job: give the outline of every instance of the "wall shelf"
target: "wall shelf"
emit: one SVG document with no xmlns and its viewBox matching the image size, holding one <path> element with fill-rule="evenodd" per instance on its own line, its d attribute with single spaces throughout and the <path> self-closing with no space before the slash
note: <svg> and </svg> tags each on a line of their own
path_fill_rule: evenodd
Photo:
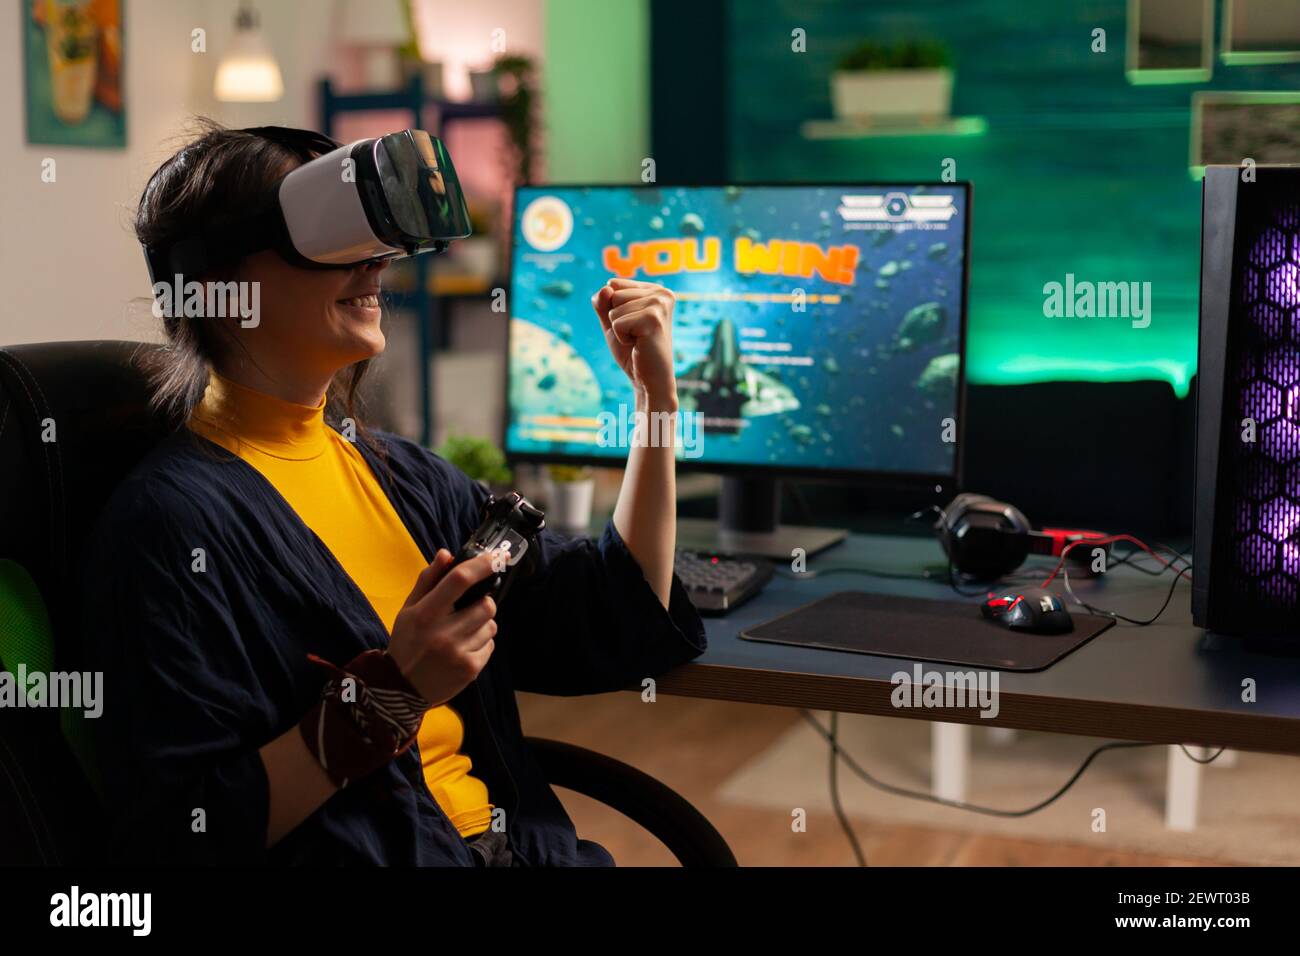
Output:
<svg viewBox="0 0 1300 956">
<path fill-rule="evenodd" d="M 449 124 L 457 121 L 499 119 L 499 106 L 494 102 L 460 102 L 426 95 L 421 77 L 416 73 L 405 87 L 391 91 L 336 92 L 329 77 L 321 79 L 318 89 L 321 129 L 326 135 L 333 136 L 336 121 L 339 115 L 383 111 L 407 111 L 411 117 L 411 127 L 425 129 L 443 141 Z M 462 292 L 451 295 L 432 295 L 434 284 L 431 256 L 425 253 L 411 258 L 416 277 L 408 290 L 396 296 L 402 306 L 409 308 L 416 313 L 419 336 L 419 366 L 421 409 L 421 443 L 427 446 L 432 442 L 433 423 L 431 356 L 436 347 L 445 346 L 447 335 L 447 309 L 453 302 L 488 297 L 490 290 L 476 294 Z M 427 110 L 435 111 L 433 124 L 425 124 L 424 119 Z"/>
<path fill-rule="evenodd" d="M 840 140 L 894 137 L 937 136 L 968 136 L 981 135 L 987 131 L 987 120 L 978 116 L 948 118 L 930 123 L 914 121 L 910 122 L 827 119 L 805 121 L 800 128 L 802 137 L 809 140 Z"/>
</svg>

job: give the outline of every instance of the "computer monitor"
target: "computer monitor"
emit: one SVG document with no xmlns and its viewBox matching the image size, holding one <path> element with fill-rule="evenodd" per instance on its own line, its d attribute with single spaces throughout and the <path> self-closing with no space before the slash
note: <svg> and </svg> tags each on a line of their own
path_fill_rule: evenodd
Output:
<svg viewBox="0 0 1300 956">
<path fill-rule="evenodd" d="M 723 473 L 722 531 L 772 534 L 777 529 L 775 478 L 794 477 L 924 487 L 938 497 L 954 492 L 960 474 L 970 189 L 966 183 L 859 183 L 814 185 L 520 187 L 515 196 L 504 448 L 512 460 L 612 465 L 625 459 L 635 411 L 631 386 L 607 346 L 589 299 L 613 275 L 661 283 L 676 294 L 673 347 L 680 402 L 676 453 L 681 467 Z M 786 539 L 818 544 L 805 530 L 748 550 L 788 553 Z"/>
</svg>

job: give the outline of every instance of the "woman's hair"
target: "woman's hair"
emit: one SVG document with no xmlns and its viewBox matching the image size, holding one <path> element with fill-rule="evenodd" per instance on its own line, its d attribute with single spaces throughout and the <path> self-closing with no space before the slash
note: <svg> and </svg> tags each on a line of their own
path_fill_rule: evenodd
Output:
<svg viewBox="0 0 1300 956">
<path fill-rule="evenodd" d="M 268 210 L 278 201 L 277 188 L 285 173 L 316 155 L 304 147 L 296 147 L 291 137 L 267 135 L 278 128 L 240 130 L 228 129 L 207 118 L 197 119 L 197 136 L 155 170 L 142 192 L 134 220 L 135 237 L 145 246 L 164 246 L 215 228 L 234 224 Z M 173 310 L 162 319 L 168 345 L 149 362 L 154 407 L 176 426 L 182 426 L 202 397 L 211 366 L 224 349 L 241 346 L 236 337 L 222 323 L 183 315 L 183 310 Z M 342 370 L 330 385 L 326 412 L 333 421 L 346 416 L 357 423 L 358 436 L 370 443 L 355 414 L 358 389 L 369 364 L 367 359 Z M 227 282 L 239 261 L 218 264 L 212 276 L 194 277 Z"/>
</svg>

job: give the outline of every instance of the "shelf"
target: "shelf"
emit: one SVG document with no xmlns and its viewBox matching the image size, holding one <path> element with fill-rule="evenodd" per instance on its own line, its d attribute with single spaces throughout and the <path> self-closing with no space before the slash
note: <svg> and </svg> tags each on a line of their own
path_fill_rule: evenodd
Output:
<svg viewBox="0 0 1300 956">
<path fill-rule="evenodd" d="M 424 291 L 429 295 L 445 299 L 469 299 L 490 297 L 494 289 L 508 287 L 508 281 L 503 277 L 487 278 L 482 275 L 436 268 L 429 269 Z M 417 276 L 400 276 L 394 273 L 393 277 L 384 282 L 384 291 L 404 303 L 416 290 Z"/>
<path fill-rule="evenodd" d="M 500 118 L 500 108 L 497 102 L 460 102 L 426 95 L 422 78 L 417 72 L 400 90 L 336 93 L 327 76 L 319 80 L 318 93 L 322 132 L 332 137 L 336 118 L 340 115 L 374 111 L 407 111 L 411 116 L 410 126 L 425 129 L 444 140 L 447 125 L 452 121 Z M 430 357 L 435 348 L 446 344 L 447 328 L 445 320 L 446 308 L 451 302 L 487 297 L 495 286 L 486 285 L 484 279 L 461 275 L 460 281 L 448 282 L 449 276 L 438 277 L 426 255 L 415 257 L 413 279 L 406 287 L 393 289 L 402 306 L 413 310 L 418 319 L 420 361 L 421 443 L 427 446 L 432 438 L 432 386 Z M 427 108 L 436 110 L 436 124 L 426 127 L 422 118 Z"/>
<path fill-rule="evenodd" d="M 981 135 L 986 132 L 988 124 L 983 117 L 975 116 L 949 118 L 928 123 L 915 121 L 846 120 L 838 119 L 808 120 L 801 125 L 801 135 L 807 140 L 844 140 L 895 137 L 934 136 L 968 136 Z"/>
<path fill-rule="evenodd" d="M 498 118 L 500 114 L 499 104 L 495 102 L 468 102 L 439 99 L 431 99 L 427 101 L 439 110 L 440 119 L 444 122 L 451 119 L 483 119 Z"/>
<path fill-rule="evenodd" d="M 455 119 L 487 119 L 499 117 L 500 105 L 494 101 L 456 101 L 425 95 L 421 78 L 417 75 L 411 79 L 405 87 L 389 91 L 376 91 L 336 93 L 328 77 L 320 81 L 321 110 L 324 116 L 329 119 L 332 114 L 396 110 L 412 110 L 418 112 L 429 106 L 437 110 L 440 123 Z"/>
<path fill-rule="evenodd" d="M 435 269 L 428 284 L 428 292 L 432 295 L 445 299 L 489 298 L 494 288 L 505 287 L 499 280 L 495 284 L 490 280 L 480 275 L 462 273 L 446 272 L 439 274 Z"/>
</svg>

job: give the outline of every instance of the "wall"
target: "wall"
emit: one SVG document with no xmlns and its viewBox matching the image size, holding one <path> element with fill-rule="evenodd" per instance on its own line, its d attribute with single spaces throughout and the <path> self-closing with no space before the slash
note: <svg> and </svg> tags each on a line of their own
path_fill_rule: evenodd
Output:
<svg viewBox="0 0 1300 956">
<path fill-rule="evenodd" d="M 336 0 L 264 0 L 255 4 L 285 81 L 285 97 L 271 104 L 228 104 L 215 101 L 211 85 L 222 52 L 232 34 L 238 0 L 125 0 L 127 148 L 97 150 L 25 145 L 21 29 L 18 11 L 0 17 L 0 74 L 14 94 L 0 99 L 0 160 L 11 173 L 0 180 L 0 221 L 25 227 L 0 229 L 0 271 L 7 299 L 0 339 L 6 343 L 87 338 L 151 338 L 157 325 L 149 311 L 147 272 L 129 229 L 130 213 L 149 174 L 178 146 L 190 117 L 200 113 L 233 127 L 266 124 L 313 126 L 318 124 L 317 83 L 323 73 L 339 76 L 344 66 L 333 53 L 331 35 L 337 8 Z M 449 61 L 449 74 L 487 60 L 490 30 L 499 24 L 507 27 L 509 48 L 539 52 L 542 47 L 542 4 L 536 0 L 495 0 L 472 7 L 449 0 L 420 0 L 422 14 L 438 25 L 429 54 Z M 475 141 L 493 132 L 466 130 L 452 146 L 493 157 L 494 149 L 476 149 Z M 40 178 L 42 160 L 48 156 L 57 162 L 57 182 L 45 185 Z M 191 52 L 191 30 L 205 29 L 207 53 Z M 366 135 L 360 127 L 349 127 L 343 135 Z M 395 124 L 375 116 L 386 132 Z"/>
<path fill-rule="evenodd" d="M 443 63 L 444 86 L 448 97 L 455 99 L 467 99 L 470 95 L 469 70 L 487 67 L 498 54 L 492 52 L 491 44 L 496 30 L 502 30 L 506 54 L 541 55 L 544 43 L 544 8 L 548 5 L 540 0 L 476 0 L 472 4 L 451 0 L 415 0 L 417 21 L 421 24 L 421 53 L 424 59 Z"/>
<path fill-rule="evenodd" d="M 129 228 L 130 213 L 149 174 L 180 144 L 188 120 L 197 113 L 234 127 L 269 124 L 315 127 L 318 123 L 317 82 L 326 73 L 346 83 L 350 64 L 335 53 L 331 37 L 338 5 L 332 0 L 259 0 L 255 5 L 282 72 L 286 96 L 272 104 L 228 104 L 215 101 L 211 87 L 219 59 L 232 34 L 238 0 L 125 0 L 128 143 L 126 150 L 79 150 L 26 146 L 22 96 L 0 98 L 0 158 L 13 174 L 0 181 L 0 221 L 25 227 L 0 229 L 0 270 L 7 296 L 0 343 L 99 338 L 156 339 L 158 326 L 149 309 L 147 271 Z M 635 181 L 648 150 L 648 0 L 482 0 L 474 4 L 441 0 L 416 0 L 425 58 L 444 62 L 447 93 L 457 97 L 468 94 L 467 69 L 490 63 L 492 30 L 504 28 L 507 51 L 539 56 L 544 129 L 540 170 L 555 181 Z M 410 317 L 396 312 L 389 317 L 383 418 L 408 434 L 416 429 L 417 338 Z M 501 189 L 498 123 L 458 124 L 448 139 L 468 191 L 486 195 Z M 452 341 L 472 369 L 486 355 L 503 353 L 504 323 L 484 306 L 466 302 L 457 308 Z M 22 91 L 19 16 L 0 17 L 0 62 L 10 90 Z M 376 115 L 341 124 L 337 134 L 344 139 L 390 130 L 408 119 Z M 443 426 L 481 430 L 479 421 L 457 421 L 450 394 L 438 407 Z M 40 183 L 40 162 L 47 155 L 58 161 L 58 183 Z M 191 30 L 205 29 L 207 53 L 191 53 Z M 434 379 L 449 386 L 460 380 L 444 360 Z"/>
<path fill-rule="evenodd" d="M 23 96 L 0 98 L 1 153 L 6 168 L 23 171 L 0 182 L 0 221 L 27 223 L 27 228 L 0 230 L 0 269 L 8 299 L 1 337 L 5 343 L 90 338 L 154 338 L 157 324 L 149 310 L 147 271 L 130 230 L 130 213 L 149 174 L 177 147 L 192 116 L 204 114 L 233 127 L 263 124 L 316 125 L 316 78 L 329 58 L 329 30 L 333 0 L 257 4 L 264 30 L 279 61 L 286 88 L 284 99 L 273 104 L 223 104 L 212 97 L 213 76 L 233 29 L 238 0 L 127 0 L 125 51 L 128 129 L 126 150 L 26 146 Z M 0 62 L 6 63 L 8 89 L 23 91 L 19 16 L 0 17 Z M 41 161 L 48 155 L 57 162 L 57 182 L 40 182 Z M 206 52 L 191 51 L 191 32 L 198 27 L 206 32 Z"/>
<path fill-rule="evenodd" d="M 279 65 L 285 88 L 283 99 L 273 103 L 220 103 L 213 95 L 213 85 L 218 63 L 232 36 L 239 0 L 196 0 L 196 23 L 206 30 L 208 53 L 193 58 L 188 87 L 188 102 L 192 111 L 233 127 L 273 124 L 316 128 L 319 116 L 317 85 L 321 75 L 335 72 L 339 67 L 333 54 L 331 35 L 337 7 L 335 0 L 262 0 L 254 3 L 263 33 L 269 43 Z M 152 6 L 161 0 L 144 0 Z M 142 0 L 127 0 L 138 5 Z"/>
<path fill-rule="evenodd" d="M 188 113 L 189 82 L 194 56 L 190 51 L 190 32 L 196 23 L 198 5 L 192 0 L 128 0 L 125 13 L 125 50 L 128 121 L 126 150 L 26 146 L 21 18 L 15 4 L 0 14 L 0 77 L 9 94 L 0 98 L 0 161 L 7 173 L 0 181 L 0 274 L 6 299 L 0 323 L 0 339 L 8 344 L 35 341 L 135 337 L 148 333 L 154 322 L 145 299 L 132 306 L 131 299 L 149 294 L 148 280 L 139 249 L 129 231 L 129 214 L 146 179 L 167 152 L 161 141 L 175 132 Z M 56 182 L 41 182 L 42 162 L 48 156 L 56 161 Z"/>
<path fill-rule="evenodd" d="M 549 181 L 557 183 L 623 183 L 640 181 L 641 161 L 649 155 L 649 25 L 648 0 L 548 0 L 545 18 L 545 53 L 547 90 L 546 147 Z"/>
<path fill-rule="evenodd" d="M 811 4 L 786 0 L 747 0 L 730 4 L 729 50 L 731 175 L 738 180 L 927 180 L 939 178 L 944 158 L 955 158 L 957 178 L 974 181 L 969 374 L 975 385 L 1058 380 L 1162 380 L 1184 394 L 1195 365 L 1198 295 L 1200 186 L 1188 173 L 1191 94 L 1198 90 L 1300 90 L 1300 64 L 1228 67 L 1217 61 L 1211 83 L 1131 86 L 1124 76 L 1125 0 L 1073 0 L 1063 3 L 1027 3 L 1022 0 L 874 0 L 869 4 Z M 979 136 L 915 136 L 810 142 L 799 134 L 804 120 L 830 118 L 829 77 L 837 60 L 859 40 L 933 36 L 949 44 L 956 60 L 953 114 L 984 116 L 989 130 Z M 1150 327 L 1136 330 L 1126 320 L 1044 318 L 1042 285 L 1063 280 L 1068 272 L 1088 281 L 1151 281 L 1155 312 Z M 807 30 L 807 53 L 792 54 L 789 40 L 794 27 Z M 1091 30 L 1107 30 L 1107 53 L 1090 52 Z M 1221 28 L 1222 0 L 1216 6 L 1216 35 Z"/>
</svg>

